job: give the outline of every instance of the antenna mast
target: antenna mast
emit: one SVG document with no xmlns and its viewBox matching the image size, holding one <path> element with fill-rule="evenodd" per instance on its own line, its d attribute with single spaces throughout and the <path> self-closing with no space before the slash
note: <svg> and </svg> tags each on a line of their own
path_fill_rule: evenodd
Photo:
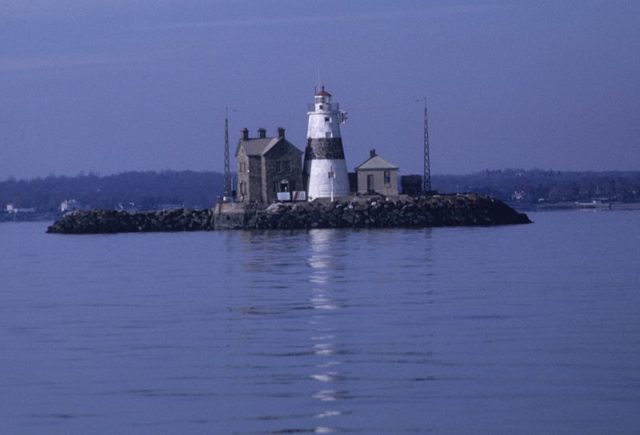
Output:
<svg viewBox="0 0 640 435">
<path fill-rule="evenodd" d="M 424 98 L 424 162 L 423 185 L 423 193 L 427 193 L 432 190 L 431 185 L 430 160 L 430 148 L 429 143 L 428 122 L 428 118 L 427 101 L 425 96 Z"/>
<path fill-rule="evenodd" d="M 224 157 L 224 196 L 226 197 L 230 196 L 231 190 L 231 176 L 230 172 L 229 151 L 229 134 L 228 130 L 229 126 L 228 117 L 228 106 L 225 109 L 225 118 Z"/>
</svg>

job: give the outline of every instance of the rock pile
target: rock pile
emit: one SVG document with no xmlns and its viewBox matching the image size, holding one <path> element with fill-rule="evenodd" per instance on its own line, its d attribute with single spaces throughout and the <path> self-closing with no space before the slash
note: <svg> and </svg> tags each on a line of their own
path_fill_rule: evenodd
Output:
<svg viewBox="0 0 640 435">
<path fill-rule="evenodd" d="M 214 210 L 194 210 L 182 209 L 152 212 L 130 212 L 98 210 L 73 212 L 68 214 L 48 228 L 47 233 L 81 234 L 131 232 L 206 231 L 217 229 L 300 229 L 323 228 L 374 228 L 464 226 L 486 226 L 531 223 L 527 215 L 519 213 L 500 201 L 475 194 L 458 194 L 454 195 L 435 195 L 423 197 L 402 196 L 397 198 L 371 197 L 355 197 L 334 202 L 322 201 L 272 204 L 264 210 L 240 203 L 219 204 Z"/>
<path fill-rule="evenodd" d="M 495 199 L 474 194 L 459 194 L 455 195 L 436 195 L 425 197 L 401 197 L 397 199 L 378 197 L 355 198 L 348 201 L 273 204 L 247 221 L 247 227 L 259 229 L 339 228 L 351 227 L 356 228 L 428 227 L 453 226 L 484 226 L 531 223 L 526 214 L 519 213 L 502 202 Z"/>
<path fill-rule="evenodd" d="M 139 212 L 131 212 L 107 210 L 78 211 L 67 214 L 47 229 L 48 233 L 82 234 L 103 233 L 138 232 L 198 231 L 209 231 L 214 229 L 213 220 L 213 212 L 209 210 L 174 209 L 174 210 Z"/>
</svg>

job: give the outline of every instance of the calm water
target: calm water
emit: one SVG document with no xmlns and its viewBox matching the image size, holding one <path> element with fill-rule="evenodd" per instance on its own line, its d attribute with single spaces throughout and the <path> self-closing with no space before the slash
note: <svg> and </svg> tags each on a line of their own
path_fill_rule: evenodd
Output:
<svg viewBox="0 0 640 435">
<path fill-rule="evenodd" d="M 574 212 L 533 213 L 534 226 L 408 230 L 189 233 L 92 236 L 45 235 L 43 223 L 0 223 L 0 434 L 167 434 L 352 432 L 357 433 L 542 433 L 603 434 L 640 432 L 640 212 Z"/>
</svg>

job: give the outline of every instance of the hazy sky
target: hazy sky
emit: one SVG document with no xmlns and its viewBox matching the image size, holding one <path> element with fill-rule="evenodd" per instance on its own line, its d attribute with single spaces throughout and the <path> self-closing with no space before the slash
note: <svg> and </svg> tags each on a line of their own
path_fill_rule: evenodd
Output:
<svg viewBox="0 0 640 435">
<path fill-rule="evenodd" d="M 262 126 L 272 135 L 278 125 L 287 128 L 287 137 L 302 150 L 306 144 L 307 104 L 312 102 L 314 85 L 323 83 L 350 116 L 342 131 L 348 167 L 352 169 L 367 158 L 370 147 L 401 168 L 401 173 L 422 173 L 422 96 L 428 97 L 433 173 L 464 173 L 486 169 L 526 168 L 585 170 L 640 169 L 640 1 L 472 1 L 216 0 L 0 0 L 0 178 L 77 174 L 81 171 L 107 174 L 130 170 L 223 170 L 224 112 L 229 105 L 232 151 L 244 126 L 254 134 Z"/>
</svg>

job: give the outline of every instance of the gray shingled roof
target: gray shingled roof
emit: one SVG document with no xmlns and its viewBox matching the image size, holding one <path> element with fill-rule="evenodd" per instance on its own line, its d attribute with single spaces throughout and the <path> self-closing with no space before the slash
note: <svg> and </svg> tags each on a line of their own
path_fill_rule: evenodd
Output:
<svg viewBox="0 0 640 435">
<path fill-rule="evenodd" d="M 271 137 L 269 138 L 253 138 L 246 140 L 240 140 L 235 154 L 237 158 L 240 147 L 244 147 L 246 153 L 250 156 L 260 156 L 265 154 L 272 148 L 282 140 L 286 141 L 287 140 L 279 137 Z M 302 151 L 298 150 L 294 145 L 287 141 L 290 145 L 294 147 L 298 152 L 302 154 Z"/>
<path fill-rule="evenodd" d="M 360 165 L 355 168 L 357 170 L 367 170 L 380 169 L 387 170 L 398 169 L 398 167 L 392 164 L 381 157 L 377 155 L 375 155 L 364 162 Z"/>
<path fill-rule="evenodd" d="M 270 147 L 272 141 L 277 142 L 279 138 L 253 138 L 246 140 L 240 140 L 236 154 L 236 156 L 239 149 L 241 145 L 244 148 L 247 155 L 252 156 L 260 156 L 266 149 Z"/>
</svg>

